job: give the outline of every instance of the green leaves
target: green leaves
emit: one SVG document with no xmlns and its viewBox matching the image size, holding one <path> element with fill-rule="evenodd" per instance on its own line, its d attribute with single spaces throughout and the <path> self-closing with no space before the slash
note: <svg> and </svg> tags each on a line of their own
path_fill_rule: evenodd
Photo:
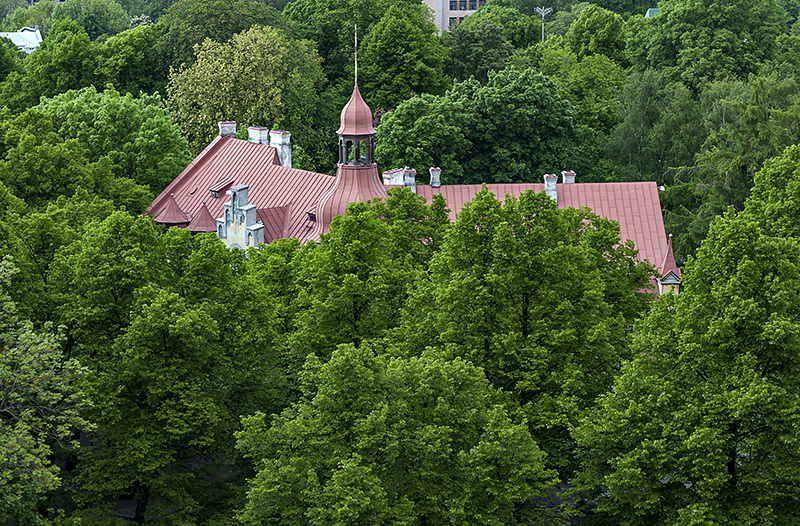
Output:
<svg viewBox="0 0 800 526">
<path fill-rule="evenodd" d="M 624 524 L 692 524 L 701 522 L 779 524 L 798 513 L 796 488 L 800 473 L 796 467 L 800 451 L 794 430 L 800 421 L 800 403 L 796 373 L 800 330 L 797 285 L 800 274 L 800 247 L 794 237 L 774 237 L 758 210 L 770 200 L 762 192 L 738 216 L 732 209 L 714 222 L 696 257 L 685 266 L 680 296 L 662 296 L 637 328 L 634 344 L 635 358 L 624 365 L 621 376 L 610 393 L 600 399 L 596 413 L 582 422 L 575 434 L 584 464 L 578 478 L 582 488 L 597 500 L 599 511 Z"/>
<path fill-rule="evenodd" d="M 380 164 L 389 167 L 408 165 L 423 173 L 431 166 L 441 166 L 443 182 L 467 184 L 486 182 L 539 182 L 542 174 L 559 170 L 564 166 L 579 162 L 578 157 L 567 152 L 575 137 L 573 106 L 557 94 L 556 86 L 548 79 L 530 69 L 520 71 L 508 69 L 497 73 L 490 73 L 486 86 L 473 79 L 457 84 L 442 97 L 416 97 L 400 105 L 394 113 L 385 115 L 378 130 L 376 153 Z"/>
<path fill-rule="evenodd" d="M 429 93 L 436 95 L 443 94 L 449 83 L 442 70 L 446 53 L 426 10 L 420 5 L 416 9 L 406 6 L 394 5 L 388 9 L 379 22 L 373 26 L 363 42 L 361 55 L 363 67 L 362 82 L 367 101 L 374 110 L 381 108 L 387 110 L 395 108 L 399 103 L 409 98 L 414 94 Z"/>
<path fill-rule="evenodd" d="M 466 362 L 429 350 L 416 359 L 393 359 L 377 355 L 366 345 L 339 347 L 325 365 L 310 356 L 303 375 L 310 394 L 278 417 L 268 431 L 261 414 L 245 420 L 245 430 L 237 435 L 240 447 L 261 468 L 252 483 L 242 520 L 265 524 L 413 524 L 421 522 L 475 524 L 521 524 L 532 510 L 523 507 L 546 487 L 549 474 L 542 466 L 542 454 L 530 437 L 524 424 L 512 423 L 478 368 Z"/>
<path fill-rule="evenodd" d="M 218 121 L 234 120 L 245 126 L 274 125 L 293 132 L 306 129 L 319 123 L 319 92 L 323 79 L 319 57 L 307 42 L 290 40 L 279 30 L 261 27 L 255 27 L 236 35 L 225 44 L 208 40 L 198 47 L 195 64 L 172 71 L 167 91 L 170 111 L 174 121 L 180 125 L 194 151 L 201 151 L 215 135 Z M 297 132 L 299 142 L 305 151 L 315 151 L 314 136 Z"/>
<path fill-rule="evenodd" d="M 60 483 L 59 471 L 52 458 L 54 450 L 71 447 L 77 429 L 89 430 L 91 426 L 83 417 L 83 411 L 90 403 L 79 386 L 86 372 L 75 359 L 67 359 L 62 355 L 58 337 L 50 331 L 35 332 L 31 323 L 18 317 L 15 305 L 7 295 L 15 273 L 13 265 L 7 257 L 0 262 L 0 445 L 0 515 L 19 524 L 41 524 L 37 509 L 39 498 L 46 492 L 57 488 Z"/>
</svg>

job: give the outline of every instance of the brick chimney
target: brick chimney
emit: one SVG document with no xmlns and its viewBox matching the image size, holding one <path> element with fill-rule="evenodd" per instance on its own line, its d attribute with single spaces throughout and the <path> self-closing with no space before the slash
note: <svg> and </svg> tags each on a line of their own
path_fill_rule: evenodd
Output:
<svg viewBox="0 0 800 526">
<path fill-rule="evenodd" d="M 403 171 L 404 177 L 403 186 L 410 188 L 413 193 L 416 193 L 416 170 L 412 168 L 406 166 Z"/>
<path fill-rule="evenodd" d="M 571 184 L 575 183 L 576 172 L 575 174 L 575 172 L 570 170 L 571 171 L 563 171 L 561 172 L 562 176 L 562 183 L 567 184 Z"/>
<path fill-rule="evenodd" d="M 545 191 L 547 195 L 557 203 L 558 202 L 557 193 L 557 183 L 558 177 L 554 174 L 545 174 L 544 176 Z"/>
<path fill-rule="evenodd" d="M 441 187 L 441 181 L 440 177 L 441 173 L 441 168 L 437 167 L 429 167 L 430 179 L 430 186 L 436 188 Z"/>
<path fill-rule="evenodd" d="M 236 137 L 236 121 L 221 121 L 218 123 L 219 129 L 219 136 L 226 137 Z"/>
<path fill-rule="evenodd" d="M 292 164 L 291 151 L 291 145 L 290 141 L 291 133 L 287 131 L 277 130 L 273 130 L 269 132 L 270 141 L 269 145 L 276 148 L 280 162 L 282 166 L 291 168 Z"/>
</svg>

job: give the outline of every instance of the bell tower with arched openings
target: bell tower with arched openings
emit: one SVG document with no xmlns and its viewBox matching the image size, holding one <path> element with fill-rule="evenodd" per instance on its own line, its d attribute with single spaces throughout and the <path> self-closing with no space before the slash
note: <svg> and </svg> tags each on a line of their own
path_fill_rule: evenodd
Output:
<svg viewBox="0 0 800 526">
<path fill-rule="evenodd" d="M 375 130 L 372 125 L 372 112 L 362 97 L 356 83 L 350 99 L 341 111 L 340 126 L 336 133 L 339 138 L 339 164 L 360 165 L 368 165 L 375 164 Z"/>
</svg>

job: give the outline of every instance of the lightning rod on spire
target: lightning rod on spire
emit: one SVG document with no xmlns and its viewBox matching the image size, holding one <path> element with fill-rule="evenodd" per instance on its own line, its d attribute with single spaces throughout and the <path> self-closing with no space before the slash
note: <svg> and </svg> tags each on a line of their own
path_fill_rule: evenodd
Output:
<svg viewBox="0 0 800 526">
<path fill-rule="evenodd" d="M 355 32 L 354 30 L 355 36 L 354 50 L 355 60 L 355 83 L 357 86 L 357 75 L 358 71 L 357 52 L 358 47 L 357 34 L 357 24 L 355 24 Z"/>
</svg>

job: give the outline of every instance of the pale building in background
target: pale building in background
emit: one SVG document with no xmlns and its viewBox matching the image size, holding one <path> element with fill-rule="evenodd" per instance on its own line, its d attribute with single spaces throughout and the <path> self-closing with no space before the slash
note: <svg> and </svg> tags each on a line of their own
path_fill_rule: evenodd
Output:
<svg viewBox="0 0 800 526">
<path fill-rule="evenodd" d="M 473 13 L 480 7 L 486 4 L 486 0 L 424 0 L 425 5 L 429 7 L 433 12 L 434 16 L 434 22 L 440 34 L 459 23 L 467 16 Z"/>
</svg>

